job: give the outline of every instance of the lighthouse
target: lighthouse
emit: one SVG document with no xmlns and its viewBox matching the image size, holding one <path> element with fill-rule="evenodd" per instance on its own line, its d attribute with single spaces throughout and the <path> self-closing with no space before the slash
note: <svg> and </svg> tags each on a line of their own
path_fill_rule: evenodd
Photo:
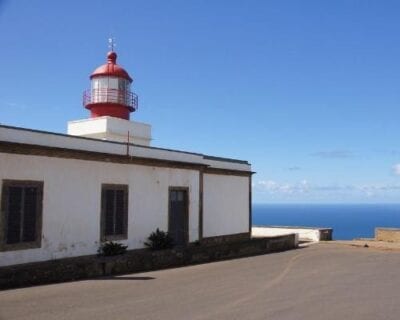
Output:
<svg viewBox="0 0 400 320">
<path fill-rule="evenodd" d="M 126 70 L 116 63 L 117 57 L 117 53 L 111 50 L 107 55 L 107 62 L 96 69 L 90 76 L 91 84 L 91 88 L 84 91 L 83 98 L 83 105 L 90 110 L 91 116 L 93 118 L 104 116 L 109 116 L 127 120 L 130 118 L 130 113 L 136 111 L 138 104 L 138 98 L 136 94 L 131 91 L 131 85 L 133 81 Z"/>
<path fill-rule="evenodd" d="M 133 78 L 130 69 L 131 55 L 121 55 L 118 59 L 122 61 L 126 69 L 117 64 L 117 54 L 112 46 L 110 52 L 102 54 L 98 61 L 84 61 L 88 69 L 82 71 L 81 78 L 88 82 L 76 94 L 76 104 L 74 112 L 81 112 L 83 120 L 68 121 L 68 134 L 0 125 L 0 283 L 8 285 L 33 284 L 29 276 L 22 283 L 17 279 L 21 269 L 26 274 L 32 271 L 31 263 L 37 263 L 43 276 L 38 281 L 48 281 L 47 273 L 56 274 L 58 266 L 67 262 L 71 267 L 70 277 L 75 276 L 74 271 L 86 266 L 91 270 L 90 263 L 104 241 L 116 241 L 127 246 L 133 258 L 143 259 L 144 244 L 154 230 L 165 230 L 170 234 L 175 245 L 184 250 L 197 242 L 216 245 L 242 241 L 246 247 L 251 235 L 251 201 L 252 171 L 250 163 L 246 161 L 160 147 L 151 146 L 151 125 L 137 121 L 146 106 L 146 100 L 142 99 L 139 110 L 137 96 L 132 92 Z M 296 245 L 291 234 L 277 243 L 288 248 Z M 10 282 L 3 282 L 3 269 L 10 275 Z M 45 260 L 67 259 L 52 264 Z M 140 81 L 139 77 L 135 81 L 135 89 Z M 157 267 L 157 263 L 148 267 Z"/>
<path fill-rule="evenodd" d="M 149 146 L 151 139 L 151 126 L 147 124 L 135 121 L 130 121 L 130 114 L 138 109 L 138 96 L 130 89 L 133 83 L 133 79 L 125 69 L 117 63 L 117 54 L 111 44 L 111 51 L 107 53 L 107 58 L 106 63 L 99 66 L 90 74 L 90 88 L 85 90 L 83 94 L 83 105 L 90 113 L 90 118 L 68 122 L 68 134 L 119 142 L 128 142 L 136 144 Z"/>
</svg>

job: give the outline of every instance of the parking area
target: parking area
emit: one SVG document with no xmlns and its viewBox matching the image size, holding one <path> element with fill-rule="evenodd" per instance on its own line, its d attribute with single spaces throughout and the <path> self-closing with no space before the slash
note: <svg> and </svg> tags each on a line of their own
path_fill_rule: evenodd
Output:
<svg viewBox="0 0 400 320">
<path fill-rule="evenodd" d="M 10 290 L 0 291 L 0 319 L 173 319 L 354 319 L 398 319 L 400 311 L 399 278 L 400 251 L 396 250 L 387 251 L 376 248 L 366 248 L 333 243 L 318 243 L 305 248 L 278 253 L 180 268 L 122 276 Z"/>
</svg>

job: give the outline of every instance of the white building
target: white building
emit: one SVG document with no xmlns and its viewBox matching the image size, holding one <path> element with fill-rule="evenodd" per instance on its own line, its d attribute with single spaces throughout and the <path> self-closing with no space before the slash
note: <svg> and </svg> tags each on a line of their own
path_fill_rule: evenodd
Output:
<svg viewBox="0 0 400 320">
<path fill-rule="evenodd" d="M 68 122 L 68 135 L 6 126 L 0 126 L 0 172 L 1 194 L 0 235 L 0 267 L 24 263 L 95 254 L 103 240 L 115 240 L 127 245 L 129 250 L 143 248 L 149 234 L 157 228 L 170 232 L 177 245 L 183 246 L 193 242 L 224 241 L 251 237 L 251 167 L 247 161 L 213 157 L 201 154 L 151 147 L 151 129 L 150 125 L 129 120 L 129 114 L 137 109 L 137 96 L 130 91 L 132 80 L 127 72 L 116 63 L 117 53 L 109 52 L 107 63 L 97 69 L 91 76 L 91 89 L 85 92 L 84 103 L 91 113 L 91 119 Z"/>
</svg>

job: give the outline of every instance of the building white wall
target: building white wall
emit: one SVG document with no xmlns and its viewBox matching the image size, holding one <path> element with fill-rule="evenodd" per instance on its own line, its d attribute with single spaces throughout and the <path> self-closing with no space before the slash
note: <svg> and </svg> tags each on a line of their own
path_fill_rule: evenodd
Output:
<svg viewBox="0 0 400 320">
<path fill-rule="evenodd" d="M 50 147 L 62 148 L 74 150 L 80 150 L 105 153 L 120 155 L 126 155 L 127 151 L 127 144 L 125 143 L 101 140 L 89 139 L 71 135 L 65 135 L 39 131 L 3 126 L 0 125 L 0 141 L 29 144 Z M 130 145 L 128 152 L 132 156 L 142 157 L 183 162 L 206 165 L 215 168 L 234 170 L 239 170 L 251 172 L 251 165 L 244 161 L 233 161 L 229 159 L 218 158 L 221 160 L 210 159 L 206 156 L 196 153 L 150 147 L 135 145 Z"/>
<path fill-rule="evenodd" d="M 249 232 L 249 177 L 220 175 L 216 174 L 204 174 L 203 189 L 203 237 L 208 237 L 232 234 Z"/>
<path fill-rule="evenodd" d="M 292 234 L 294 233 L 298 235 L 299 240 L 304 241 L 320 242 L 320 230 L 317 228 L 299 228 L 295 227 L 291 228 L 279 227 L 269 227 L 267 226 L 263 227 L 252 227 L 252 237 L 270 237 L 275 236 Z"/>
<path fill-rule="evenodd" d="M 208 165 L 214 168 L 226 169 L 231 170 L 236 170 L 251 171 L 251 165 L 244 161 L 242 162 L 238 162 L 232 161 L 234 162 L 228 161 L 224 161 L 224 159 L 218 160 L 209 159 L 208 157 L 205 157 L 204 161 L 203 159 L 204 164 Z"/>
<path fill-rule="evenodd" d="M 69 121 L 67 130 L 69 135 L 79 136 L 127 143 L 129 133 L 129 142 L 140 145 L 150 146 L 151 139 L 151 125 L 135 121 L 131 121 L 107 116 L 99 117 L 73 121 Z"/>
<path fill-rule="evenodd" d="M 168 186 L 183 186 L 189 188 L 189 240 L 194 241 L 198 239 L 199 187 L 199 173 L 195 170 L 177 169 L 68 159 L 0 153 L 0 179 L 31 180 L 44 181 L 43 206 L 42 247 L 33 249 L 0 252 L 0 266 L 91 254 L 95 254 L 99 246 L 100 236 L 100 216 L 101 184 L 129 184 L 128 240 L 122 242 L 127 244 L 130 249 L 141 248 L 148 235 L 157 228 L 168 230 Z"/>
<path fill-rule="evenodd" d="M 52 134 L 52 133 L 29 130 L 23 130 L 12 127 L 4 127 L 0 126 L 0 141 L 29 144 L 50 147 L 64 148 L 74 150 L 80 150 L 122 155 L 126 155 L 127 151 L 126 143 L 121 143 L 101 140 L 87 139 L 70 135 Z M 129 147 L 129 155 L 134 156 L 175 161 L 179 161 L 198 164 L 203 164 L 203 155 L 199 154 L 156 148 L 135 145 Z"/>
</svg>

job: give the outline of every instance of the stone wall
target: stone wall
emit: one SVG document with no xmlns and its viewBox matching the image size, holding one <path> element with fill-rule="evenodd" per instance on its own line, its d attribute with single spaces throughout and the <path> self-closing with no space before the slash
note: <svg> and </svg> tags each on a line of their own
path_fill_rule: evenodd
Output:
<svg viewBox="0 0 400 320">
<path fill-rule="evenodd" d="M 231 259 L 293 249 L 297 247 L 296 239 L 294 234 L 267 238 L 250 239 L 233 242 L 193 245 L 186 248 L 156 251 L 146 249 L 132 250 L 123 255 L 111 257 L 103 257 L 94 255 L 17 265 L 0 268 L 0 289 L 5 289 L 19 287 L 77 280 L 103 276 L 123 274 L 154 270 L 222 260 Z"/>
<path fill-rule="evenodd" d="M 375 231 L 375 240 L 379 241 L 394 242 L 400 242 L 400 229 L 398 228 L 376 228 Z"/>
<path fill-rule="evenodd" d="M 220 236 L 208 237 L 202 238 L 201 243 L 206 245 L 219 244 L 227 243 L 232 242 L 236 242 L 249 240 L 251 238 L 251 234 L 248 232 L 244 232 L 246 233 L 241 233 L 226 235 Z"/>
</svg>

